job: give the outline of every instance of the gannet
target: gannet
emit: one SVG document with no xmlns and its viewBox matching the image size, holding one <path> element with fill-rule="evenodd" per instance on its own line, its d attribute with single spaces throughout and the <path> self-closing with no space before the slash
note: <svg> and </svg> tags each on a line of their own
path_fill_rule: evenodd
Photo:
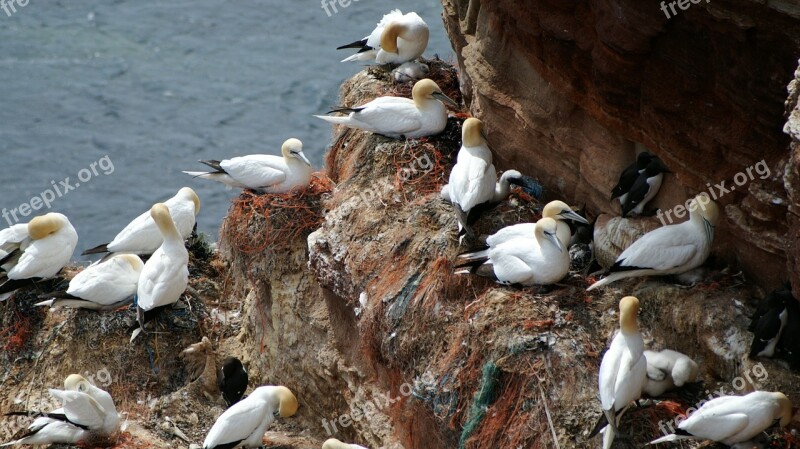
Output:
<svg viewBox="0 0 800 449">
<path fill-rule="evenodd" d="M 93 436 L 107 436 L 116 431 L 119 423 L 119 417 L 112 398 L 107 392 L 93 385 L 80 375 L 72 374 L 66 378 L 64 384 L 65 390 L 51 389 L 47 390 L 53 397 L 61 401 L 63 407 L 47 413 L 29 412 L 14 412 L 9 415 L 24 415 L 37 416 L 36 420 L 28 427 L 28 433 L 20 439 L 0 445 L 2 447 L 23 444 L 33 445 L 56 444 L 74 444 Z"/>
<path fill-rule="evenodd" d="M 0 232 L 0 249 L 4 254 L 0 262 L 0 293 L 8 293 L 35 280 L 53 277 L 68 263 L 77 244 L 78 238 L 77 233 L 67 217 L 59 213 L 48 213 L 34 218 L 28 223 L 15 225 Z"/>
<path fill-rule="evenodd" d="M 246 398 L 227 409 L 216 421 L 209 432 L 203 444 L 203 449 L 230 449 L 240 445 L 247 448 L 253 448 L 261 446 L 264 433 L 276 417 L 289 417 L 294 415 L 298 407 L 297 399 L 289 389 L 283 386 L 262 386 L 257 388 Z"/>
<path fill-rule="evenodd" d="M 459 255 L 455 274 L 467 274 L 472 273 L 491 278 L 502 284 L 517 284 L 525 286 L 538 285 L 548 285 L 560 281 L 569 270 L 569 255 L 557 236 L 557 222 L 550 218 L 542 218 L 536 223 L 533 234 L 534 238 L 513 235 L 508 239 L 497 239 L 488 249 Z"/>
<path fill-rule="evenodd" d="M 750 440 L 777 422 L 781 428 L 789 424 L 793 416 L 791 403 L 784 393 L 756 391 L 744 396 L 724 396 L 713 399 L 705 403 L 685 420 L 680 423 L 675 433 L 650 441 L 649 445 L 686 439 L 709 440 L 722 443 L 729 446 Z"/>
<path fill-rule="evenodd" d="M 666 349 L 659 352 L 649 351 L 644 351 L 644 355 L 647 363 L 647 379 L 643 391 L 652 397 L 657 397 L 668 391 L 686 384 L 695 380 L 699 371 L 699 368 L 696 362 L 686 355 L 676 351 Z"/>
<path fill-rule="evenodd" d="M 37 306 L 79 308 L 98 310 L 112 310 L 128 302 L 136 293 L 139 276 L 144 266 L 139 256 L 131 254 L 117 254 L 112 257 L 94 263 L 73 277 L 66 291 L 60 291 L 49 293 L 39 297 L 47 297 L 51 299 L 37 303 Z"/>
<path fill-rule="evenodd" d="M 639 308 L 639 301 L 635 296 L 623 297 L 619 304 L 620 316 L 620 329 L 612 341 L 602 360 L 599 373 L 599 394 L 604 416 L 608 424 L 604 429 L 603 448 L 609 449 L 615 437 L 621 417 L 632 402 L 640 398 L 647 377 L 647 362 L 644 355 L 644 342 L 638 328 L 637 319 Z"/>
<path fill-rule="evenodd" d="M 334 438 L 330 438 L 323 443 L 322 449 L 366 449 L 368 448 L 358 445 L 354 444 L 350 444 L 344 443 L 339 440 Z"/>
<path fill-rule="evenodd" d="M 612 190 L 611 199 L 619 198 L 620 204 L 624 204 L 627 198 L 627 195 L 633 185 L 639 176 L 645 169 L 652 160 L 654 156 L 650 153 L 645 151 L 638 154 L 637 159 L 635 163 L 625 168 L 621 174 L 618 182 Z"/>
<path fill-rule="evenodd" d="M 213 180 L 234 188 L 249 189 L 269 193 L 285 193 L 297 187 L 304 187 L 308 185 L 311 179 L 312 169 L 311 164 L 303 152 L 303 145 L 301 141 L 291 137 L 283 143 L 281 150 L 283 156 L 266 155 L 260 154 L 237 157 L 231 159 L 219 161 L 213 160 L 200 162 L 216 170 L 211 172 L 184 171 L 184 173 L 197 177 Z"/>
<path fill-rule="evenodd" d="M 629 214 L 642 215 L 645 205 L 659 192 L 663 179 L 664 173 L 670 172 L 658 157 L 652 157 L 652 159 L 636 179 L 629 190 L 625 195 L 625 199 L 621 202 L 622 206 L 622 216 L 625 217 Z"/>
<path fill-rule="evenodd" d="M 341 61 L 343 62 L 358 61 L 372 61 L 382 64 L 401 64 L 415 59 L 421 56 L 427 47 L 429 36 L 429 27 L 414 11 L 403 15 L 400 10 L 394 10 L 384 16 L 370 35 L 361 40 L 338 47 L 337 50 L 346 49 L 358 49 L 359 52 Z"/>
<path fill-rule="evenodd" d="M 151 209 L 150 213 L 162 237 L 163 242 L 144 265 L 137 285 L 136 302 L 140 326 L 144 324 L 143 313 L 174 304 L 185 291 L 188 284 L 188 253 L 185 247 L 183 238 L 179 233 L 172 219 L 167 205 L 163 203 L 157 203 Z M 137 336 L 139 332 L 134 332 L 131 341 Z"/>
<path fill-rule="evenodd" d="M 472 210 L 475 212 L 482 212 L 495 206 L 505 200 L 510 194 L 511 185 L 519 186 L 524 192 L 537 199 L 541 197 L 543 193 L 543 187 L 534 179 L 528 176 L 522 174 L 516 170 L 508 170 L 504 171 L 495 185 L 493 197 L 491 202 L 479 205 Z M 440 191 L 440 195 L 442 199 L 448 202 L 452 202 L 449 184 L 445 184 Z M 468 220 L 470 224 L 474 222 L 473 214 L 470 214 Z"/>
<path fill-rule="evenodd" d="M 713 239 L 714 227 L 718 220 L 719 211 L 716 204 L 704 192 L 691 200 L 689 208 L 690 219 L 680 224 L 663 226 L 644 235 L 623 251 L 614 264 L 607 272 L 607 276 L 591 285 L 587 290 L 591 290 L 624 278 L 657 275 L 680 274 L 701 266 L 710 254 Z"/>
<path fill-rule="evenodd" d="M 149 209 L 140 215 L 132 221 L 109 243 L 100 245 L 94 248 L 84 251 L 82 255 L 94 254 L 108 252 L 123 252 L 145 255 L 151 254 L 161 245 L 163 238 L 151 216 Z M 195 225 L 195 219 L 200 209 L 200 199 L 190 187 L 182 187 L 176 195 L 164 202 L 168 208 L 174 222 L 182 238 L 185 239 L 190 236 Z"/>
<path fill-rule="evenodd" d="M 396 82 L 403 83 L 415 82 L 422 79 L 426 78 L 430 72 L 430 68 L 427 64 L 415 62 L 406 62 L 391 71 Z"/>
<path fill-rule="evenodd" d="M 555 200 L 550 202 L 542 209 L 542 218 L 551 218 L 557 221 L 558 231 L 558 236 L 561 243 L 565 248 L 569 245 L 571 237 L 571 232 L 566 220 L 573 220 L 585 224 L 590 224 L 586 219 L 571 209 L 572 208 L 562 201 Z M 509 239 L 515 236 L 531 236 L 535 227 L 535 223 L 523 223 L 515 225 L 508 226 L 501 229 L 486 239 L 487 245 L 492 246 L 503 240 Z"/>
<path fill-rule="evenodd" d="M 241 362 L 238 358 L 229 356 L 223 362 L 218 371 L 217 379 L 219 389 L 228 407 L 240 401 L 247 388 L 248 382 L 248 375 Z"/>
<path fill-rule="evenodd" d="M 412 99 L 400 97 L 386 96 L 377 98 L 361 106 L 353 108 L 344 107 L 336 108 L 330 112 L 337 112 L 346 113 L 346 116 L 327 116 L 317 115 L 316 117 L 331 123 L 364 130 L 392 138 L 417 138 L 438 134 L 444 130 L 447 124 L 447 110 L 443 102 L 457 108 L 457 104 L 443 93 L 435 82 L 427 78 L 416 82 L 412 90 Z"/>
</svg>

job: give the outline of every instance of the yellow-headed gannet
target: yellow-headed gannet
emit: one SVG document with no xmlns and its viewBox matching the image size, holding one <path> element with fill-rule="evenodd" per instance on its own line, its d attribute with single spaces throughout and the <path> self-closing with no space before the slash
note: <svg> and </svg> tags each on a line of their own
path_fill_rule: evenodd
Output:
<svg viewBox="0 0 800 449">
<path fill-rule="evenodd" d="M 622 416 L 632 402 L 640 398 L 647 377 L 647 364 L 644 354 L 644 343 L 637 324 L 637 316 L 639 309 L 639 301 L 635 296 L 623 297 L 619 304 L 620 316 L 620 329 L 612 341 L 602 360 L 599 373 L 599 393 L 605 420 L 608 424 L 603 430 L 603 449 L 609 449 L 615 437 L 620 420 Z"/>
<path fill-rule="evenodd" d="M 718 220 L 719 213 L 718 206 L 705 194 L 700 194 L 691 200 L 689 208 L 690 217 L 688 221 L 679 224 L 664 226 L 647 233 L 622 252 L 614 264 L 607 272 L 607 276 L 591 285 L 587 290 L 591 290 L 624 278 L 642 276 L 680 274 L 701 266 L 709 256 L 713 242 L 714 228 Z"/>
<path fill-rule="evenodd" d="M 144 255 L 152 254 L 163 243 L 163 238 L 151 216 L 149 209 L 137 217 L 132 221 L 109 243 L 84 251 L 82 255 L 94 254 L 108 252 L 126 252 Z M 190 187 L 182 187 L 176 195 L 164 202 L 168 208 L 174 222 L 182 238 L 185 239 L 190 236 L 195 225 L 195 219 L 200 209 L 200 199 Z"/>
<path fill-rule="evenodd" d="M 782 427 L 788 426 L 793 416 L 791 403 L 784 393 L 756 391 L 744 396 L 726 396 L 713 399 L 705 403 L 685 420 L 680 423 L 675 433 L 654 440 L 647 444 L 677 441 L 685 439 L 710 440 L 722 443 L 729 446 L 750 440 L 777 422 Z"/>
<path fill-rule="evenodd" d="M 625 194 L 625 198 L 622 202 L 622 216 L 625 217 L 630 214 L 637 215 L 642 215 L 645 205 L 659 192 L 663 179 L 664 173 L 670 172 L 658 157 L 652 157 L 652 159 L 636 179 L 629 191 Z"/>
<path fill-rule="evenodd" d="M 109 258 L 94 263 L 73 277 L 66 291 L 53 292 L 41 296 L 53 298 L 36 304 L 38 306 L 81 308 L 97 310 L 112 310 L 128 302 L 136 294 L 139 277 L 144 265 L 139 256 L 132 254 L 117 254 Z"/>
<path fill-rule="evenodd" d="M 650 153 L 645 151 L 638 154 L 636 162 L 625 168 L 621 174 L 618 182 L 612 190 L 611 197 L 612 200 L 618 197 L 620 204 L 624 204 L 627 198 L 628 193 L 633 185 L 640 175 L 655 157 Z"/>
<path fill-rule="evenodd" d="M 346 49 L 358 49 L 359 52 L 341 61 L 343 62 L 358 61 L 375 62 L 381 64 L 401 64 L 415 59 L 421 56 L 427 47 L 429 36 L 429 27 L 414 11 L 403 15 L 400 10 L 394 10 L 384 16 L 370 35 L 361 40 L 338 47 L 337 50 Z"/>
<path fill-rule="evenodd" d="M 332 438 L 325 441 L 322 446 L 322 449 L 366 449 L 368 448 L 358 445 L 354 444 L 350 444 L 344 443 L 337 439 Z"/>
<path fill-rule="evenodd" d="M 569 226 L 565 220 L 573 220 L 585 224 L 589 224 L 586 219 L 571 209 L 572 208 L 562 201 L 555 200 L 548 203 L 542 211 L 542 218 L 551 218 L 557 221 L 558 230 L 557 234 L 562 245 L 566 248 L 569 244 L 571 236 Z M 499 230 L 494 234 L 488 237 L 486 241 L 489 246 L 495 245 L 500 241 L 509 239 L 515 236 L 531 236 L 535 227 L 535 223 L 523 223 L 505 227 Z"/>
<path fill-rule="evenodd" d="M 344 107 L 334 109 L 329 112 L 339 112 L 349 114 L 345 116 L 315 116 L 331 123 L 364 130 L 392 138 L 416 138 L 434 135 L 438 134 L 444 130 L 447 124 L 447 109 L 443 102 L 458 108 L 457 104 L 443 93 L 435 82 L 427 78 L 416 82 L 412 90 L 412 99 L 401 97 L 386 96 L 377 98 L 361 106 L 352 108 Z"/>
<path fill-rule="evenodd" d="M 294 415 L 298 407 L 297 399 L 289 389 L 283 386 L 262 386 L 255 389 L 249 396 L 227 409 L 216 421 L 209 432 L 203 444 L 203 449 L 228 449 L 236 447 L 254 448 L 262 445 L 263 435 L 276 417 L 289 417 Z"/>
<path fill-rule="evenodd" d="M 647 380 L 643 391 L 652 397 L 657 397 L 668 391 L 694 381 L 698 374 L 699 368 L 696 362 L 686 355 L 676 351 L 666 349 L 659 352 L 649 351 L 643 351 L 647 362 Z"/>
<path fill-rule="evenodd" d="M 488 249 L 459 255 L 456 274 L 467 274 L 472 273 L 491 278 L 503 284 L 517 284 L 525 286 L 554 284 L 567 274 L 569 267 L 569 255 L 557 236 L 557 222 L 550 218 L 542 218 L 535 224 L 533 237 L 512 235 L 509 239 L 497 239 Z"/>
<path fill-rule="evenodd" d="M 304 187 L 308 185 L 311 179 L 312 169 L 311 164 L 303 152 L 303 145 L 301 141 L 295 138 L 290 138 L 283 143 L 281 150 L 282 156 L 266 155 L 260 154 L 244 156 L 220 161 L 213 160 L 199 161 L 215 170 L 210 172 L 184 171 L 184 173 L 197 177 L 213 180 L 234 188 L 249 189 L 269 193 L 285 193 L 297 187 Z"/>
<path fill-rule="evenodd" d="M 188 253 L 185 247 L 183 238 L 179 233 L 171 217 L 169 210 L 165 203 L 157 203 L 151 209 L 151 215 L 162 237 L 163 242 L 144 265 L 138 281 L 135 301 L 137 308 L 140 325 L 143 327 L 145 320 L 144 313 L 168 306 L 177 302 L 186 289 L 188 282 Z M 140 329 L 134 332 L 131 341 L 137 336 Z"/>
</svg>

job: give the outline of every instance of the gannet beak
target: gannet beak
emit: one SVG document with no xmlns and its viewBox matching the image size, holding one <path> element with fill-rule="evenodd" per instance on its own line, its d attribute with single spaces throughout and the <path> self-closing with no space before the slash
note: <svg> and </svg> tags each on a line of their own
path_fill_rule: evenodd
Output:
<svg viewBox="0 0 800 449">
<path fill-rule="evenodd" d="M 560 252 L 563 252 L 564 248 L 557 236 L 556 234 L 552 233 L 548 233 L 546 232 L 545 234 L 548 239 L 556 245 Z"/>
<path fill-rule="evenodd" d="M 580 223 L 587 224 L 588 226 L 589 222 L 586 219 L 575 212 L 571 210 L 567 210 L 558 215 L 560 215 L 565 218 L 580 222 Z"/>
<path fill-rule="evenodd" d="M 443 102 L 443 103 L 451 105 L 454 108 L 459 108 L 459 105 L 453 100 L 441 92 L 433 92 L 432 94 L 433 98 Z"/>
<path fill-rule="evenodd" d="M 308 159 L 301 150 L 300 152 L 296 153 L 296 156 L 308 165 L 311 166 L 312 166 L 311 162 Z"/>
</svg>

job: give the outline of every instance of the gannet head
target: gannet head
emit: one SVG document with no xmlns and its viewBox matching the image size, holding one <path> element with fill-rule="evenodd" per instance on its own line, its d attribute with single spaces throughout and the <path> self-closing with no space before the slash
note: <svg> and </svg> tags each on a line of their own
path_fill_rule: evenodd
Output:
<svg viewBox="0 0 800 449">
<path fill-rule="evenodd" d="M 38 240 L 44 238 L 57 232 L 68 222 L 67 218 L 63 215 L 58 213 L 47 213 L 47 214 L 35 217 L 27 224 L 27 230 L 30 237 L 34 240 Z"/>
<path fill-rule="evenodd" d="M 399 22 L 390 22 L 384 29 L 381 35 L 380 43 L 381 51 L 392 53 L 398 54 L 398 46 L 397 39 L 403 34 L 408 31 L 408 26 Z"/>
<path fill-rule="evenodd" d="M 197 216 L 200 210 L 200 200 L 198 196 L 194 190 L 189 187 L 182 187 L 178 192 L 179 197 L 187 200 L 191 200 L 194 204 L 194 215 Z"/>
<path fill-rule="evenodd" d="M 462 126 L 462 145 L 465 147 L 476 147 L 484 145 L 486 141 L 483 135 L 483 124 L 481 120 L 472 117 L 465 120 Z"/>
<path fill-rule="evenodd" d="M 707 193 L 701 193 L 690 201 L 688 209 L 690 213 L 690 220 L 698 224 L 702 224 L 709 242 L 713 241 L 714 229 L 718 221 L 719 213 L 719 209 L 716 203 L 710 199 Z"/>
<path fill-rule="evenodd" d="M 290 417 L 294 415 L 298 408 L 298 402 L 294 394 L 286 386 L 265 386 L 256 388 L 251 395 L 263 398 L 269 402 L 276 411 L 276 416 L 285 417 Z"/>
<path fill-rule="evenodd" d="M 130 266 L 135 272 L 140 272 L 143 268 L 144 264 L 140 257 L 134 254 L 122 254 L 115 256 L 119 258 Z"/>
<path fill-rule="evenodd" d="M 586 224 L 590 224 L 587 220 L 572 210 L 571 207 L 562 201 L 555 200 L 548 203 L 544 208 L 542 212 L 542 216 L 558 220 L 569 219 L 577 221 Z"/>
<path fill-rule="evenodd" d="M 288 159 L 293 158 L 297 159 L 305 163 L 309 166 L 311 166 L 311 163 L 303 153 L 303 146 L 302 142 L 298 139 L 294 138 L 290 138 L 285 141 L 282 146 L 282 154 L 284 158 L 288 161 Z"/>
<path fill-rule="evenodd" d="M 82 376 L 78 374 L 71 374 L 66 378 L 64 382 L 64 386 L 65 390 L 74 391 L 85 392 L 88 388 L 89 382 Z"/>
<path fill-rule="evenodd" d="M 458 108 L 458 104 L 444 94 L 437 84 L 430 79 L 427 78 L 416 82 L 412 90 L 412 98 L 415 104 L 418 109 L 425 109 L 426 101 L 431 100 L 438 100 L 457 108 Z"/>
<path fill-rule="evenodd" d="M 160 230 L 164 233 L 171 229 L 175 230 L 175 226 L 170 213 L 169 209 L 167 205 L 163 203 L 157 203 L 151 207 L 150 214 L 153 219 Z"/>
<path fill-rule="evenodd" d="M 551 242 L 558 248 L 560 252 L 564 250 L 564 248 L 558 236 L 558 224 L 554 219 L 545 217 L 538 221 L 535 226 L 535 232 L 537 239 L 541 240 L 543 238 Z"/>
<path fill-rule="evenodd" d="M 620 327 L 623 333 L 629 334 L 638 332 L 637 317 L 639 309 L 639 302 L 638 298 L 632 296 L 628 296 L 621 299 L 619 307 L 620 311 Z"/>
<path fill-rule="evenodd" d="M 791 421 L 793 417 L 792 405 L 791 402 L 786 395 L 780 392 L 771 393 L 779 405 L 779 411 L 778 415 L 773 418 L 780 419 L 779 427 L 784 427 L 788 425 Z"/>
</svg>

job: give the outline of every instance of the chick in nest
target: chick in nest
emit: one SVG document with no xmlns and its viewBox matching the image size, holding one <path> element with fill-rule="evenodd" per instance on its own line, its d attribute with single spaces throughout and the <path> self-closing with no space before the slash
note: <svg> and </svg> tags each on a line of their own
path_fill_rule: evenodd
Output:
<svg viewBox="0 0 800 449">
<path fill-rule="evenodd" d="M 180 357 L 185 361 L 190 380 L 190 389 L 216 403 L 219 398 L 219 390 L 217 384 L 217 371 L 215 355 L 211 341 L 207 337 L 203 337 L 202 341 L 191 345 L 182 351 Z"/>
</svg>

